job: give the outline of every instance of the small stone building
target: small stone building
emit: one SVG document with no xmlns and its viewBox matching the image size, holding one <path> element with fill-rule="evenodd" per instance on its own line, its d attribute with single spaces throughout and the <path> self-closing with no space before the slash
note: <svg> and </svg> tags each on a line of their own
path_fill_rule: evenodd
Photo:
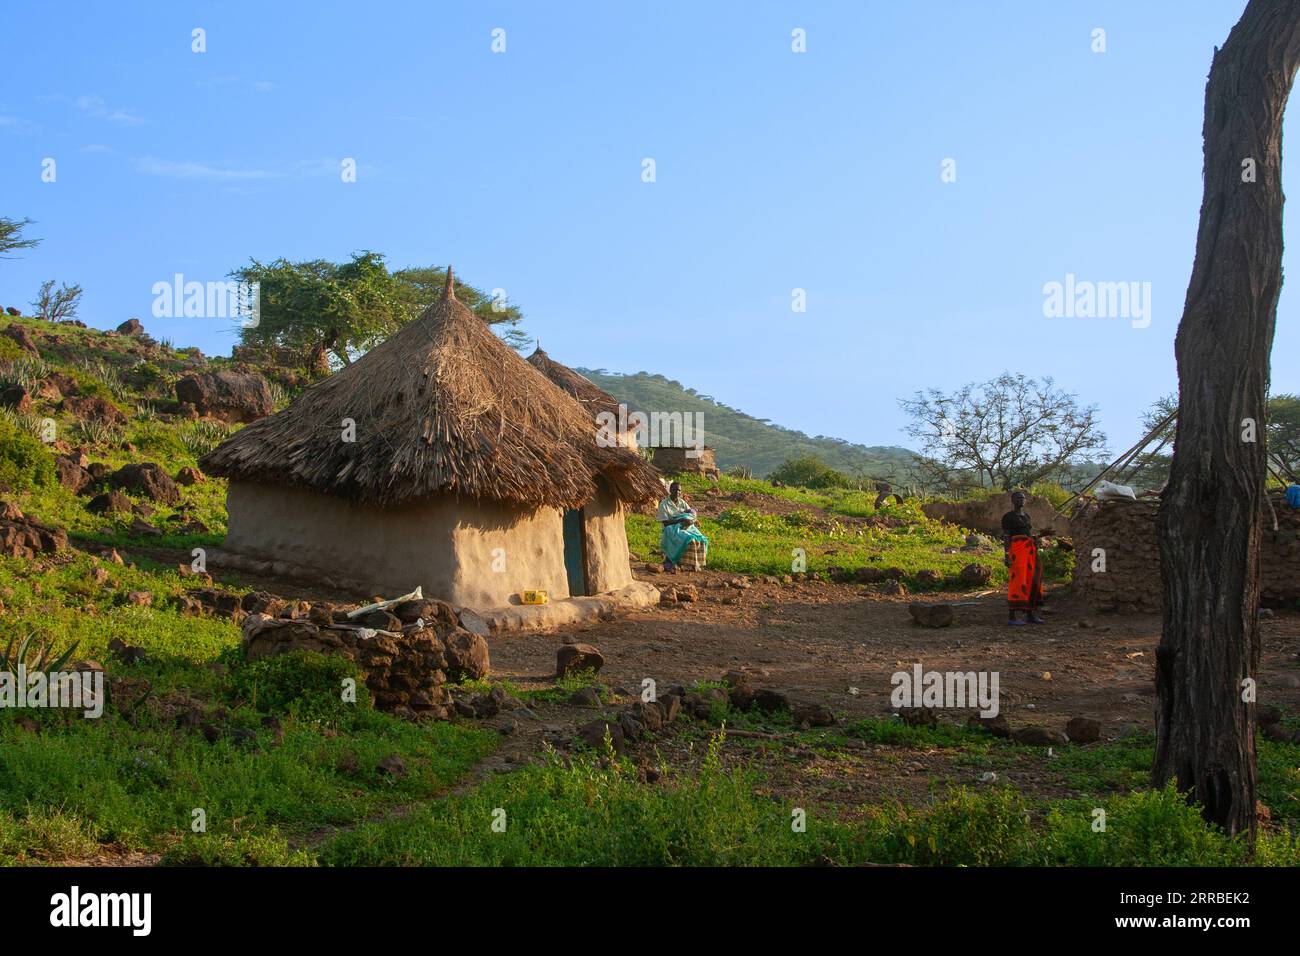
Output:
<svg viewBox="0 0 1300 956">
<path fill-rule="evenodd" d="M 203 470 L 229 479 L 226 553 L 296 576 L 340 582 L 371 595 L 400 596 L 421 585 L 425 595 L 484 612 L 518 603 L 524 589 L 545 589 L 552 600 L 617 591 L 633 584 L 624 525 L 624 507 L 654 500 L 662 493 L 656 472 L 634 450 L 598 447 L 594 424 L 584 408 L 494 335 L 485 323 L 455 299 L 450 269 L 444 295 L 419 318 L 345 368 L 308 388 L 284 410 L 248 425 L 202 459 Z"/>
<path fill-rule="evenodd" d="M 1154 499 L 1086 501 L 1071 517 L 1075 560 L 1073 587 L 1094 609 L 1102 611 L 1159 612 L 1161 608 L 1161 576 L 1157 521 L 1159 502 Z M 1273 512 L 1265 511 L 1260 554 L 1260 602 L 1266 606 L 1284 606 L 1300 601 L 1300 512 L 1289 508 L 1280 494 L 1269 494 Z M 1105 571 L 1094 571 L 1095 548 L 1104 550 Z M 1274 513 L 1277 519 L 1278 531 L 1272 529 Z"/>
<path fill-rule="evenodd" d="M 696 449 L 677 447 L 658 447 L 654 449 L 653 460 L 655 467 L 665 474 L 677 474 L 684 473 L 717 476 L 719 472 L 713 448 L 705 446 L 700 449 L 698 456 L 691 455 Z"/>
</svg>

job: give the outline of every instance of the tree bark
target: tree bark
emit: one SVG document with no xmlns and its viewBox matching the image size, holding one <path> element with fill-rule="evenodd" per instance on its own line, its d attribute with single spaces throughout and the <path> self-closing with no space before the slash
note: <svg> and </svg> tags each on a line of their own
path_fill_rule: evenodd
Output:
<svg viewBox="0 0 1300 956">
<path fill-rule="evenodd" d="M 1202 806 L 1206 819 L 1254 843 L 1256 807 L 1255 704 L 1249 691 L 1258 669 L 1258 554 L 1264 501 L 1266 397 L 1281 275 L 1283 197 L 1280 182 L 1282 116 L 1300 58 L 1300 0 L 1251 0 L 1222 48 L 1215 52 L 1205 94 L 1203 195 L 1194 265 L 1175 345 L 1179 374 L 1179 412 L 1170 480 L 1163 494 L 1159 514 L 1163 604 L 1162 638 L 1157 651 L 1157 742 L 1152 780 L 1159 786 L 1170 780 Z M 1247 418 L 1255 422 L 1255 441 L 1247 441 Z M 1245 160 L 1253 160 L 1254 182 L 1246 175 Z"/>
</svg>

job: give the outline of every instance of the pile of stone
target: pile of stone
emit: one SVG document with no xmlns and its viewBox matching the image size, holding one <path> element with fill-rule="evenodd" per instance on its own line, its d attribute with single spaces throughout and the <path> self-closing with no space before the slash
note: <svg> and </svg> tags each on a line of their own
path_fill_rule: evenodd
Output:
<svg viewBox="0 0 1300 956">
<path fill-rule="evenodd" d="M 253 592 L 241 598 L 209 588 L 190 592 L 189 597 L 204 604 L 209 600 L 224 616 L 242 617 L 242 646 L 247 660 L 300 651 L 345 655 L 361 668 L 376 707 L 412 719 L 449 719 L 455 712 L 454 702 L 445 685 L 449 680 L 478 679 L 489 673 L 489 651 L 484 637 L 461 628 L 454 608 L 445 602 L 426 599 L 408 601 L 351 618 L 346 610 L 322 603 L 286 602 L 264 592 Z"/>
<path fill-rule="evenodd" d="M 675 586 L 669 585 L 660 588 L 660 605 L 675 605 L 681 603 L 693 603 L 699 601 L 698 588 L 694 585 L 683 584 Z"/>
<path fill-rule="evenodd" d="M 1161 576 L 1157 526 L 1158 502 L 1153 500 L 1089 502 L 1072 517 L 1075 555 L 1074 588 L 1098 611 L 1159 612 L 1161 604 Z M 1300 600 L 1300 512 L 1289 508 L 1280 494 L 1271 494 L 1272 514 L 1266 508 L 1260 548 L 1260 601 L 1264 606 L 1283 606 Z M 1096 549 L 1104 551 L 1105 571 L 1093 569 L 1101 567 Z M 1272 529 L 1274 513 L 1278 524 L 1277 532 Z"/>
<path fill-rule="evenodd" d="M 56 552 L 67 548 L 68 540 L 65 529 L 44 525 L 28 517 L 12 502 L 0 502 L 0 553 L 10 557 L 29 559 L 35 558 L 39 554 Z"/>
</svg>

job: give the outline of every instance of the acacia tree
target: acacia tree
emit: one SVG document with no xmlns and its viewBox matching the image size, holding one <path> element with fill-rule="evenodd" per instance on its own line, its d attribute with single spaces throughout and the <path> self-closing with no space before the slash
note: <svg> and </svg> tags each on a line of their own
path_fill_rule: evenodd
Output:
<svg viewBox="0 0 1300 956">
<path fill-rule="evenodd" d="M 1255 705 L 1252 690 L 1258 666 L 1258 555 L 1262 521 L 1265 463 L 1262 423 L 1266 420 L 1269 366 L 1281 280 L 1282 231 L 1281 140 L 1283 113 L 1300 59 L 1300 4 L 1293 0 L 1251 0 L 1222 48 L 1215 52 L 1205 93 L 1203 193 L 1194 264 L 1175 346 L 1179 375 L 1179 413 L 1170 481 L 1162 497 L 1159 516 L 1163 609 L 1162 638 L 1156 654 L 1157 740 L 1152 779 L 1159 786 L 1170 780 L 1202 805 L 1205 818 L 1253 843 L 1256 823 Z"/>
<path fill-rule="evenodd" d="M 239 281 L 259 286 L 259 319 L 257 324 L 240 327 L 241 342 L 246 345 L 275 345 L 303 353 L 309 367 L 328 372 L 328 354 L 344 365 L 402 325 L 403 315 L 394 284 L 381 255 L 367 251 L 356 254 L 349 262 L 338 264 L 318 259 L 294 263 L 281 258 L 265 265 L 257 260 L 230 275 Z"/>
<path fill-rule="evenodd" d="M 933 389 L 917 393 L 912 400 L 900 400 L 900 405 L 912 420 L 905 431 L 921 443 L 923 455 L 920 466 L 929 479 L 948 484 L 960 483 L 963 475 L 974 479 L 970 483 L 1009 490 L 1063 475 L 1079 458 L 1104 453 L 1106 438 L 1098 426 L 1096 406 L 1080 407 L 1074 395 L 1057 389 L 1049 376 L 1040 381 L 1006 372 L 982 384 L 968 384 L 950 395 Z"/>
<path fill-rule="evenodd" d="M 30 219 L 18 220 L 0 217 L 0 257 L 13 250 L 27 249 L 34 248 L 41 240 L 33 238 L 23 238 L 22 232 L 25 227 L 33 223 Z"/>
<path fill-rule="evenodd" d="M 48 280 L 41 285 L 37 298 L 31 304 L 35 311 L 36 316 L 46 321 L 55 322 L 70 321 L 76 318 L 83 293 L 82 287 L 78 284 L 70 286 L 63 282 L 56 291 L 54 280 Z"/>
</svg>

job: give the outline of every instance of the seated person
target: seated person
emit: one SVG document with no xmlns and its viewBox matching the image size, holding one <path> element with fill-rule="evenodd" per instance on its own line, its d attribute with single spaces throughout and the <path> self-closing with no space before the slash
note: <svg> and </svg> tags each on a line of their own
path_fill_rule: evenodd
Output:
<svg viewBox="0 0 1300 956">
<path fill-rule="evenodd" d="M 681 494 L 680 485 L 674 481 L 669 486 L 669 494 L 658 505 L 657 518 L 663 526 L 659 547 L 665 556 L 664 571 L 675 571 L 677 566 L 683 564 L 682 557 L 689 549 L 692 553 L 693 563 L 696 570 L 701 569 L 707 559 L 708 539 L 701 532 L 695 511 Z"/>
</svg>

